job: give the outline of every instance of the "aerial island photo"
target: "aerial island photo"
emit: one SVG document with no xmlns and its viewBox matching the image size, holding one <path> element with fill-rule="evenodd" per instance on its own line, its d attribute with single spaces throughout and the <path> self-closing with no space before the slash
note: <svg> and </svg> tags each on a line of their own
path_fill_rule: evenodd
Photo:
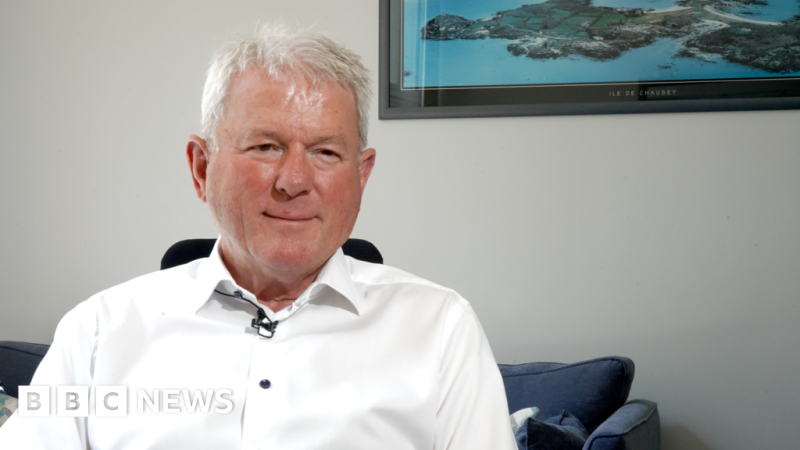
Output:
<svg viewBox="0 0 800 450">
<path fill-rule="evenodd" d="M 721 79 L 752 79 L 800 77 L 800 0 L 591 0 L 499 1 L 405 0 L 403 85 L 407 88 L 424 87 L 520 85 L 542 84 Z M 491 11 L 493 5 L 505 8 Z"/>
</svg>

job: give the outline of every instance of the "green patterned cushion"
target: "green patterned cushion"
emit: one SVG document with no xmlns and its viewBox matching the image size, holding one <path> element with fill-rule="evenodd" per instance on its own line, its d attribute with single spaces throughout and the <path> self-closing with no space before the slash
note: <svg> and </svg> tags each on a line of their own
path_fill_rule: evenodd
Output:
<svg viewBox="0 0 800 450">
<path fill-rule="evenodd" d="M 13 412 L 15 412 L 18 406 L 18 401 L 16 398 L 9 396 L 4 393 L 0 392 L 0 427 L 10 417 Z"/>
</svg>

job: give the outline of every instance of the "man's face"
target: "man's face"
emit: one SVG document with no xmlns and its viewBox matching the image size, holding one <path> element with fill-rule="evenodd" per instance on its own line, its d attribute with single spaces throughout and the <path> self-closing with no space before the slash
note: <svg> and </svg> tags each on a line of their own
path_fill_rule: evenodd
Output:
<svg viewBox="0 0 800 450">
<path fill-rule="evenodd" d="M 356 104 L 352 92 L 337 84 L 328 84 L 313 89 L 301 78 L 279 81 L 256 69 L 249 69 L 237 75 L 231 84 L 226 111 L 217 129 L 218 151 L 210 154 L 201 139 L 197 138 L 201 152 L 190 143 L 188 151 L 199 198 L 208 202 L 214 220 L 222 235 L 221 251 L 226 263 L 232 271 L 266 272 L 272 274 L 306 274 L 319 269 L 350 235 L 359 211 L 362 194 L 374 161 L 375 149 L 365 149 L 359 157 Z M 197 170 L 205 163 L 204 174 Z"/>
</svg>

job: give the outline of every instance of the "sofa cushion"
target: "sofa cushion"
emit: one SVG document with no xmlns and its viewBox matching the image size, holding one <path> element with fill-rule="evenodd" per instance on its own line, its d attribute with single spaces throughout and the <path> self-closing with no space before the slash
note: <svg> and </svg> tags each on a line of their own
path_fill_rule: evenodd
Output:
<svg viewBox="0 0 800 450">
<path fill-rule="evenodd" d="M 527 419 L 525 424 L 515 434 L 519 450 L 581 450 L 589 434 L 583 424 L 574 416 L 565 411 L 560 414 L 542 421 L 531 418 Z"/>
<path fill-rule="evenodd" d="M 529 418 L 537 419 L 540 412 L 539 408 L 534 407 L 524 408 L 510 415 L 510 420 L 511 424 L 512 432 L 515 433 L 524 425 Z"/>
<path fill-rule="evenodd" d="M 18 397 L 18 385 L 29 385 L 35 371 L 49 347 L 48 345 L 9 341 L 0 341 L 0 380 L 3 384 L 6 394 L 12 397 Z"/>
<path fill-rule="evenodd" d="M 552 417 L 565 410 L 575 415 L 590 433 L 626 402 L 634 376 L 634 363 L 627 357 L 604 357 L 571 364 L 549 363 L 531 363 L 516 365 L 499 365 L 505 386 L 510 412 L 531 406 L 537 406 L 541 411 L 540 417 Z"/>
</svg>

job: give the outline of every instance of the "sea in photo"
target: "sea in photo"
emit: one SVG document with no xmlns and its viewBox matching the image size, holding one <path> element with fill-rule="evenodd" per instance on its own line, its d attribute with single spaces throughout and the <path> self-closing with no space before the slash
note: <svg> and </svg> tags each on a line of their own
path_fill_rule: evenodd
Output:
<svg viewBox="0 0 800 450">
<path fill-rule="evenodd" d="M 625 82 L 752 78 L 800 76 L 800 71 L 777 73 L 726 61 L 719 55 L 711 53 L 688 55 L 682 51 L 683 38 L 659 39 L 649 45 L 622 52 L 620 56 L 602 61 L 578 55 L 548 59 L 538 59 L 522 56 L 514 56 L 506 47 L 515 40 L 503 39 L 474 39 L 428 40 L 422 39 L 421 29 L 431 19 L 441 14 L 453 14 L 472 20 L 491 18 L 500 11 L 515 9 L 527 4 L 542 3 L 546 0 L 499 0 L 495 1 L 463 0 L 405 0 L 404 5 L 403 88 L 555 84 L 602 82 Z M 719 8 L 719 13 L 739 15 L 747 20 L 773 22 L 788 20 L 800 12 L 800 3 L 796 0 L 782 1 L 770 0 L 765 4 Z M 651 10 L 661 10 L 676 7 L 676 0 L 594 0 L 591 6 Z"/>
</svg>

